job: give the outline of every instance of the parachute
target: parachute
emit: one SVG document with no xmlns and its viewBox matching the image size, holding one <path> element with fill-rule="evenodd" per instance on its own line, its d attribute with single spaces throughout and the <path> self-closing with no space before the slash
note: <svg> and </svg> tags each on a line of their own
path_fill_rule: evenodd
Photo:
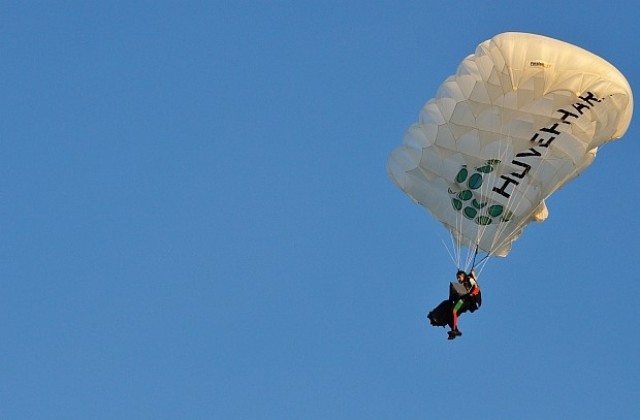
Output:
<svg viewBox="0 0 640 420">
<path fill-rule="evenodd" d="M 423 206 L 450 231 L 455 249 L 456 263 L 459 267 L 462 246 L 475 253 L 484 252 L 489 256 L 506 256 L 529 222 L 546 220 L 548 213 L 544 200 L 583 171 L 592 163 L 600 146 L 623 135 L 629 126 L 633 109 L 632 91 L 626 79 L 615 67 L 603 59 L 575 45 L 540 35 L 512 32 L 500 34 L 480 44 L 474 53 L 461 62 L 456 73 L 446 79 L 420 112 L 418 121 L 409 128 L 400 147 L 392 152 L 387 163 L 387 171 L 394 183 L 414 201 Z"/>
</svg>

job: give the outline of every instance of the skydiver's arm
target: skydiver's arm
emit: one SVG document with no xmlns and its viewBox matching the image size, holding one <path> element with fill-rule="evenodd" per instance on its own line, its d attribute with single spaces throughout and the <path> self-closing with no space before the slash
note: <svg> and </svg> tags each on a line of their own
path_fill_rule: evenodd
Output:
<svg viewBox="0 0 640 420">
<path fill-rule="evenodd" d="M 480 293 L 480 289 L 477 284 L 477 280 L 475 270 L 473 267 L 469 274 L 470 282 L 472 286 L 470 293 L 469 291 L 470 296 L 476 296 Z"/>
</svg>

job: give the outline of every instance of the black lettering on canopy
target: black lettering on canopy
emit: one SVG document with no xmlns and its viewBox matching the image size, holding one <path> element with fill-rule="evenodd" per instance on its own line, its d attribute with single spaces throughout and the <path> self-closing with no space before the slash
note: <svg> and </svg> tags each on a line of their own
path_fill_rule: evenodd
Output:
<svg viewBox="0 0 640 420">
<path fill-rule="evenodd" d="M 586 109 L 590 109 L 589 105 L 582 103 L 576 103 L 574 104 L 573 105 L 574 109 L 581 115 L 585 114 L 584 113 L 583 110 Z"/>
<path fill-rule="evenodd" d="M 523 152 L 517 154 L 516 157 L 540 157 L 541 155 L 540 151 L 539 153 L 535 148 L 531 148 L 527 151 Z"/>
<path fill-rule="evenodd" d="M 492 191 L 506 198 L 510 198 L 512 192 L 506 191 L 511 185 L 515 186 L 519 185 L 519 181 L 513 178 L 523 179 L 531 170 L 536 161 L 530 162 L 518 160 L 524 158 L 541 158 L 542 154 L 540 148 L 549 148 L 553 142 L 561 133 L 557 128 L 562 124 L 571 125 L 571 119 L 579 119 L 584 113 L 584 111 L 589 109 L 602 101 L 593 92 L 588 92 L 578 98 L 582 101 L 572 104 L 571 106 L 575 112 L 570 111 L 563 109 L 557 109 L 559 116 L 558 122 L 554 123 L 547 127 L 542 127 L 535 132 L 529 140 L 538 144 L 522 152 L 516 154 L 516 158 L 511 161 L 512 164 L 521 168 L 523 170 L 511 172 L 510 176 L 502 175 L 499 177 L 505 182 L 499 187 L 493 187 Z"/>
<path fill-rule="evenodd" d="M 515 160 L 511 162 L 515 165 L 523 167 L 523 169 L 520 173 L 514 172 L 510 173 L 514 176 L 518 178 L 523 179 L 526 174 L 531 170 L 531 165 Z"/>
<path fill-rule="evenodd" d="M 586 92 L 588 93 L 584 96 L 579 96 L 579 98 L 591 106 L 595 106 L 594 102 L 597 103 L 601 102 L 601 100 L 595 96 L 592 92 Z"/>
<path fill-rule="evenodd" d="M 495 187 L 494 186 L 492 190 L 505 197 L 506 198 L 510 198 L 511 194 L 506 191 L 506 188 L 511 184 L 519 185 L 518 181 L 514 179 L 504 175 L 501 175 L 500 178 L 506 181 L 504 183 L 500 188 Z"/>
<path fill-rule="evenodd" d="M 558 109 L 557 112 L 561 113 L 561 117 L 560 118 L 564 124 L 570 124 L 572 123 L 566 120 L 570 117 L 576 119 L 579 118 L 579 115 L 573 113 L 565 110 L 563 109 Z"/>
<path fill-rule="evenodd" d="M 557 135 L 558 135 L 562 134 L 560 132 L 556 130 L 559 125 L 559 123 L 555 123 L 550 127 L 544 127 L 539 130 L 540 131 L 549 133 Z"/>
<path fill-rule="evenodd" d="M 553 136 L 549 138 L 542 138 L 538 139 L 539 135 L 539 133 L 534 133 L 533 138 L 532 136 L 531 141 L 537 141 L 540 145 L 540 147 L 548 148 L 552 142 L 557 138 Z"/>
</svg>

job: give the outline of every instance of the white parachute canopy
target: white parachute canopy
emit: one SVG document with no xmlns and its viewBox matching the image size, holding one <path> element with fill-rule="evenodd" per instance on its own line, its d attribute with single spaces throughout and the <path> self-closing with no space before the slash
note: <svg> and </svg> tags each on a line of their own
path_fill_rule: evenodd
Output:
<svg viewBox="0 0 640 420">
<path fill-rule="evenodd" d="M 552 38 L 526 33 L 503 33 L 480 44 L 474 53 L 462 61 L 455 74 L 446 79 L 421 111 L 418 122 L 409 128 L 400 147 L 393 151 L 387 163 L 387 171 L 397 186 L 416 202 L 422 205 L 450 231 L 455 241 L 458 260 L 462 246 L 494 256 L 506 256 L 526 225 L 532 221 L 542 221 L 549 215 L 543 200 L 592 164 L 599 146 L 623 135 L 629 126 L 633 108 L 632 92 L 626 78 L 607 61 L 581 48 Z"/>
</svg>

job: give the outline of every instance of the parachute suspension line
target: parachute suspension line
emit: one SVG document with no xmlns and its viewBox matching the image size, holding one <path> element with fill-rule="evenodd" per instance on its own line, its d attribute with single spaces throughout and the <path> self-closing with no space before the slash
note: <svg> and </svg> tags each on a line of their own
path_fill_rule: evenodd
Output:
<svg viewBox="0 0 640 420">
<path fill-rule="evenodd" d="M 469 247 L 465 247 L 466 250 L 463 261 L 462 261 L 458 264 L 457 268 L 466 272 L 470 271 L 471 268 L 473 268 L 473 261 L 475 257 L 475 253 Z"/>
<path fill-rule="evenodd" d="M 513 224 L 509 222 L 494 224 L 478 227 L 477 244 L 484 234 L 487 229 L 492 229 L 493 233 L 491 242 L 486 258 L 490 256 L 495 252 L 503 248 L 511 242 L 516 234 L 530 221 L 530 217 L 523 217 L 521 222 L 514 226 Z M 515 111 L 500 115 L 499 129 L 494 133 L 502 137 L 498 142 L 498 158 L 501 165 L 508 165 L 515 151 L 510 146 L 513 142 L 513 134 L 511 121 L 516 120 L 519 112 Z M 515 194 L 511 194 L 504 205 L 503 214 L 508 215 L 516 213 L 524 200 L 514 198 Z M 519 191 L 518 198 L 527 198 L 530 190 L 535 187 L 531 183 L 527 183 L 524 189 Z M 483 197 L 488 197 L 491 192 L 488 184 L 483 183 L 480 192 Z M 532 174 L 534 178 L 542 168 L 537 165 Z M 480 210 L 485 217 L 489 216 L 487 207 Z M 531 216 L 537 208 L 531 209 Z M 508 229 L 508 234 L 505 238 L 503 235 Z M 544 151 L 545 156 L 549 151 L 548 149 Z M 503 94 L 508 93 L 503 90 Z"/>
<path fill-rule="evenodd" d="M 455 213 L 455 229 L 452 230 L 451 235 L 455 257 L 456 266 L 460 268 L 475 267 L 478 254 L 481 250 L 487 253 L 478 264 L 486 263 L 488 259 L 497 249 L 495 236 L 500 234 L 504 227 L 496 224 L 483 224 L 477 220 L 491 220 L 489 212 L 491 206 L 487 205 L 492 189 L 492 183 L 488 182 L 482 182 L 477 192 L 477 202 L 474 197 L 474 206 L 477 211 L 476 216 L 472 219 L 461 212 Z M 506 131 L 503 119 L 495 133 L 503 138 L 497 142 L 497 155 L 485 157 L 503 162 L 508 159 L 511 159 L 510 152 L 510 129 Z M 475 237 L 473 242 L 462 240 L 458 241 L 454 232 L 460 232 L 460 238 L 465 237 L 462 234 L 463 228 L 468 221 L 475 219 Z M 480 248 L 481 241 L 487 231 L 493 232 L 494 239 L 488 244 L 485 243 L 484 248 Z M 476 169 L 489 163 L 489 160 L 479 160 L 474 163 L 477 165 Z M 463 257 L 463 247 L 467 249 L 466 253 Z M 464 265 L 460 264 L 464 259 Z M 487 245 L 491 245 L 486 249 Z"/>
<path fill-rule="evenodd" d="M 451 249 L 447 245 L 444 239 L 442 239 L 443 245 L 447 251 L 451 260 L 457 269 L 466 269 L 469 265 L 472 258 L 468 252 L 464 255 L 462 255 L 466 253 L 462 250 L 467 247 L 465 247 L 460 243 L 456 239 L 454 233 L 450 230 Z M 456 228 L 460 230 L 462 223 L 456 222 Z"/>
<path fill-rule="evenodd" d="M 457 267 L 458 263 L 456 256 L 458 256 L 457 255 L 455 247 L 455 243 L 453 243 L 451 250 L 448 246 L 444 239 L 442 239 L 442 243 L 447 252 L 448 253 L 451 260 Z M 453 241 L 453 235 L 451 234 L 452 243 Z"/>
<path fill-rule="evenodd" d="M 518 111 L 513 112 L 500 113 L 500 129 L 498 134 L 502 137 L 499 142 L 499 157 L 500 161 L 499 165 L 505 165 L 511 160 L 512 156 L 515 152 L 512 145 L 514 137 L 512 121 L 518 117 Z M 517 232 L 518 228 L 512 229 L 507 238 L 500 239 L 511 223 L 508 221 L 495 225 L 495 232 L 491 244 L 490 250 L 482 261 L 489 257 L 492 253 L 500 250 L 511 241 L 513 233 Z M 515 212 L 514 205 L 513 195 L 511 195 L 504 206 L 502 214 L 508 217 Z M 509 93 L 503 89 L 503 95 L 505 96 Z"/>
<path fill-rule="evenodd" d="M 488 261 L 488 258 L 492 255 L 488 253 L 477 263 L 476 264 L 474 260 L 474 264 L 472 268 L 475 268 L 475 266 L 480 266 L 482 263 L 482 268 L 484 268 L 484 267 Z"/>
<path fill-rule="evenodd" d="M 508 113 L 501 112 L 498 100 L 490 102 L 491 112 L 496 114 L 498 126 L 494 126 L 493 134 L 500 137 L 497 143 L 497 157 L 489 157 L 492 159 L 498 159 L 500 166 L 509 156 L 511 140 L 511 127 L 509 123 L 513 117 Z M 500 236 L 500 225 L 496 226 L 492 223 L 494 226 L 478 224 L 478 228 L 476 240 L 476 249 L 473 257 L 472 268 L 474 268 L 476 259 L 479 249 L 480 240 L 489 229 L 494 232 L 489 249 L 482 249 L 490 255 L 500 248 L 495 245 L 496 238 Z M 491 191 L 489 183 L 483 182 L 480 189 L 481 198 L 489 199 Z M 490 206 L 484 205 L 480 210 L 485 220 L 491 220 L 489 213 Z M 513 90 L 506 87 L 501 83 L 499 85 L 502 92 L 502 98 L 505 98 L 509 92 Z"/>
<path fill-rule="evenodd" d="M 451 236 L 455 249 L 456 255 L 455 264 L 457 268 L 463 267 L 463 261 L 464 247 L 462 243 L 457 240 L 460 238 L 456 238 L 452 232 Z M 456 232 L 460 232 L 462 228 L 462 221 L 461 216 L 457 216 L 460 218 L 457 221 Z"/>
<path fill-rule="evenodd" d="M 527 217 L 523 217 L 517 225 L 513 227 L 512 232 L 515 233 L 523 229 L 525 225 L 529 223 L 533 214 L 539 207 L 535 207 Z M 520 206 L 520 202 L 525 201 L 521 199 L 519 203 L 514 200 L 512 194 L 507 203 L 506 210 L 513 213 L 517 212 Z M 525 198 L 528 192 L 533 188 L 531 183 L 528 183 L 520 195 Z M 538 165 L 531 173 L 531 177 L 535 178 L 542 169 L 542 165 Z M 548 160 L 547 156 L 550 152 L 550 148 L 546 148 L 542 155 L 542 160 Z M 506 241 L 511 239 L 511 236 L 505 239 L 497 246 L 500 247 L 505 246 Z M 544 203 L 544 198 L 545 200 L 549 196 L 541 197 L 540 204 Z M 506 229 L 506 226 L 500 229 L 500 235 Z M 496 234 L 496 237 L 501 236 Z"/>
<path fill-rule="evenodd" d="M 478 244 L 477 246 L 476 244 L 475 250 L 471 267 L 472 267 L 472 270 L 475 266 L 476 258 L 478 254 L 479 248 Z"/>
<path fill-rule="evenodd" d="M 489 258 L 491 254 L 490 253 L 486 253 L 486 254 L 481 260 L 476 263 L 476 259 L 478 255 L 479 251 L 479 248 L 477 244 L 476 247 L 474 254 L 473 259 L 471 266 L 471 270 L 472 270 L 477 266 L 478 266 L 482 265 L 480 271 L 482 271 L 482 270 L 488 261 L 488 257 Z"/>
<path fill-rule="evenodd" d="M 476 223 L 476 233 L 475 242 L 473 247 L 476 249 L 475 253 L 468 262 L 471 263 L 471 259 L 475 260 L 480 249 L 480 244 L 482 239 L 489 230 L 494 233 L 490 236 L 494 237 L 490 244 L 484 243 L 482 250 L 488 254 L 491 254 L 497 250 L 495 237 L 499 235 L 501 231 L 500 226 L 493 223 L 488 224 Z M 510 131 L 505 131 L 505 123 L 502 119 L 499 126 L 494 133 L 502 138 L 497 142 L 497 148 L 496 155 L 490 156 L 491 160 L 498 160 L 500 164 L 510 157 Z M 491 206 L 487 204 L 490 200 L 492 189 L 492 182 L 482 182 L 478 192 L 479 196 L 478 211 L 478 218 L 484 220 L 492 220 L 489 210 Z M 489 161 L 483 161 L 483 165 L 489 164 Z"/>
<path fill-rule="evenodd" d="M 509 156 L 509 146 L 511 142 L 507 140 L 511 138 L 510 130 L 505 133 L 505 123 L 501 119 L 500 129 L 498 135 L 502 136 L 501 140 L 498 143 L 498 158 L 500 162 L 500 166 Z M 499 246 L 497 246 L 495 238 L 500 236 L 504 228 L 499 225 L 496 227 L 491 225 L 491 228 L 495 230 L 494 238 L 491 243 L 490 249 L 485 250 L 488 255 L 494 252 Z M 489 183 L 483 183 L 481 190 L 482 197 L 488 198 L 492 191 L 492 189 Z M 490 228 L 490 224 L 485 226 L 480 226 L 477 242 L 478 243 L 487 230 Z M 485 206 L 482 210 L 484 216 L 489 218 L 488 210 L 488 206 Z"/>
<path fill-rule="evenodd" d="M 449 234 L 449 238 L 451 243 L 451 248 L 447 243 L 443 237 L 440 238 L 443 246 L 447 252 L 452 263 L 457 267 L 461 267 L 462 253 L 462 245 L 458 244 L 452 231 L 448 229 L 447 230 Z"/>
<path fill-rule="evenodd" d="M 461 232 L 463 228 L 464 222 L 464 217 L 461 212 L 457 212 L 455 216 L 455 225 L 453 230 L 449 229 L 452 245 L 455 255 L 454 263 L 456 267 L 460 267 L 462 256 L 462 249 L 463 245 L 459 239 L 462 238 Z M 458 231 L 458 234 L 453 233 Z"/>
<path fill-rule="evenodd" d="M 506 115 L 501 115 L 501 126 L 500 133 L 503 137 L 500 142 L 500 165 L 506 165 L 505 160 L 509 158 L 509 154 L 515 152 L 509 149 L 509 145 L 513 143 L 513 134 L 509 123 L 513 117 L 510 116 L 509 120 L 505 121 Z M 499 241 L 498 238 L 501 238 L 506 229 L 509 224 L 509 222 L 497 225 L 495 235 L 492 241 L 491 247 L 492 251 L 500 249 L 505 245 L 505 240 Z M 508 199 L 503 211 L 507 215 L 512 214 L 513 208 L 513 194 Z"/>
<path fill-rule="evenodd" d="M 456 267 L 461 270 L 468 272 L 477 267 L 479 267 L 479 272 L 481 272 L 491 256 L 490 252 L 485 252 L 485 254 L 479 261 L 477 260 L 481 253 L 481 248 L 480 250 L 479 245 L 475 245 L 472 249 L 466 248 L 467 250 L 466 255 L 462 259 L 462 252 L 461 247 L 457 248 L 460 250 L 456 263 Z M 464 259 L 464 263 L 462 262 Z"/>
</svg>

